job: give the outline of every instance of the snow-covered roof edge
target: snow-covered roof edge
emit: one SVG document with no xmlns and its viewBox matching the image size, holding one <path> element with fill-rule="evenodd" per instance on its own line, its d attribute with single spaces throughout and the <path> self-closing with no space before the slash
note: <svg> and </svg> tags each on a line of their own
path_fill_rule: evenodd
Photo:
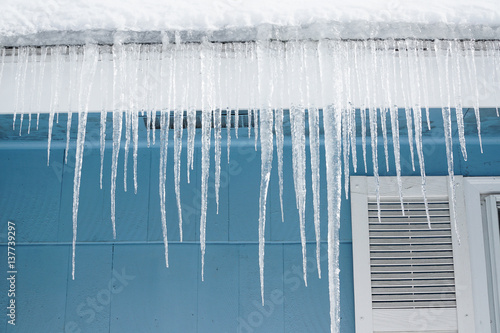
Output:
<svg viewBox="0 0 500 333">
<path fill-rule="evenodd" d="M 0 12 L 0 45 L 5 46 L 76 44 L 94 43 L 110 44 L 116 41 L 150 43 L 161 42 L 161 32 L 180 32 L 182 41 L 199 41 L 205 37 L 212 41 L 247 41 L 269 38 L 288 40 L 297 39 L 358 39 L 381 38 L 454 39 L 500 39 L 500 2 L 496 0 L 424 0 L 416 1 L 394 0 L 390 1 L 374 0 L 327 1 L 323 0 L 256 0 L 252 1 L 234 0 L 184 0 L 119 0 L 6 0 Z"/>
<path fill-rule="evenodd" d="M 240 42 L 267 39 L 287 40 L 352 39 L 386 39 L 390 38 L 399 39 L 411 38 L 420 39 L 461 39 L 494 40 L 500 39 L 500 26 L 468 25 L 438 23 L 430 24 L 402 23 L 380 23 L 360 21 L 347 24 L 339 22 L 316 23 L 300 26 L 281 26 L 265 24 L 254 27 L 229 28 L 216 30 L 129 31 L 109 30 L 59 31 L 47 31 L 26 35 L 0 36 L 0 46 L 35 46 L 58 45 L 80 45 L 89 43 L 102 44 L 112 44 L 118 41 L 125 43 L 161 43 L 163 34 L 167 33 L 172 43 L 177 32 L 182 42 L 200 42 L 205 39 L 214 42 Z"/>
</svg>

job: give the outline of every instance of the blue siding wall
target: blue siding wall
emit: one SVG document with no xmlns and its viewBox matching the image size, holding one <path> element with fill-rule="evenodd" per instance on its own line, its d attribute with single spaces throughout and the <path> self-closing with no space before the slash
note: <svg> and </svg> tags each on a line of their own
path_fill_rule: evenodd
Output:
<svg viewBox="0 0 500 333">
<path fill-rule="evenodd" d="M 292 175 L 290 141 L 287 137 L 284 161 L 284 198 L 285 222 L 281 223 L 276 154 L 268 197 L 265 268 L 265 308 L 260 305 L 258 254 L 258 198 L 260 178 L 260 152 L 253 149 L 253 138 L 246 138 L 246 130 L 240 129 L 240 139 L 233 138 L 229 165 L 225 145 L 222 150 L 222 173 L 219 214 L 216 214 L 213 170 L 210 179 L 207 224 L 207 246 L 204 283 L 200 276 L 199 223 L 200 209 L 200 145 L 195 150 L 195 167 L 191 175 L 191 183 L 187 184 L 185 145 L 182 157 L 181 196 L 184 220 L 184 242 L 180 243 L 173 174 L 173 149 L 169 148 L 167 179 L 167 209 L 170 267 L 166 268 L 163 254 L 158 189 L 159 146 L 148 149 L 142 139 L 138 159 L 138 194 L 133 192 L 132 153 L 129 154 L 128 191 L 123 192 L 123 149 L 121 153 L 117 183 L 117 239 L 113 241 L 110 217 L 110 176 L 111 146 L 109 141 L 105 157 L 103 190 L 99 190 L 99 115 L 90 115 L 82 176 L 75 281 L 71 280 L 71 217 L 74 168 L 74 149 L 70 151 L 69 164 L 64 164 L 64 130 L 67 116 L 61 114 L 59 123 L 55 125 L 50 167 L 46 165 L 46 127 L 20 138 L 12 130 L 11 117 L 0 117 L 0 269 L 6 277 L 7 265 L 7 220 L 16 222 L 17 281 L 16 288 L 17 315 L 16 326 L 8 325 L 5 313 L 0 316 L 0 332 L 328 332 L 329 316 L 326 249 L 327 221 L 324 153 L 322 149 L 321 198 L 322 279 L 318 279 L 316 268 L 311 184 L 308 170 L 308 198 L 306 216 L 309 286 L 305 287 L 302 278 L 302 263 L 298 221 Z M 466 113 L 468 161 L 464 162 L 455 140 L 455 173 L 470 176 L 500 175 L 499 121 L 492 110 L 483 110 L 483 155 L 479 151 L 473 112 Z M 350 201 L 343 196 L 340 233 L 341 305 L 341 332 L 354 332 L 354 314 Z M 432 110 L 432 130 L 423 134 L 427 175 L 446 175 L 447 169 L 440 111 Z M 416 158 L 416 172 L 412 170 L 408 145 L 402 137 L 402 166 L 404 175 L 419 175 Z M 390 171 L 386 172 L 382 139 L 379 132 L 379 163 L 381 175 L 395 175 L 393 154 L 389 155 Z M 0 280 L 0 308 L 6 309 L 8 287 L 6 279 Z M 365 174 L 362 159 L 361 141 L 358 137 L 358 174 Z M 368 176 L 372 173 L 371 152 L 368 148 Z M 405 121 L 403 111 L 400 119 L 403 133 Z M 145 137 L 145 130 L 142 125 L 140 136 Z M 46 124 L 46 117 L 42 115 L 41 124 Z M 108 139 L 111 132 L 108 121 Z"/>
</svg>

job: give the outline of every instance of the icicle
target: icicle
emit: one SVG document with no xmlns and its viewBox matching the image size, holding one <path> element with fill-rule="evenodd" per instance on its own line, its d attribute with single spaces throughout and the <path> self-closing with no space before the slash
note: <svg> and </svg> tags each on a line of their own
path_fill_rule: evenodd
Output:
<svg viewBox="0 0 500 333">
<path fill-rule="evenodd" d="M 407 60 L 407 53 L 406 46 L 403 40 L 397 44 L 398 49 L 399 67 L 400 78 L 401 86 L 401 91 L 403 98 L 406 120 L 407 129 L 407 133 L 410 151 L 412 170 L 415 171 L 414 158 L 413 133 L 413 129 L 411 109 L 408 102 L 407 95 L 404 83 L 405 82 L 409 81 L 404 79 L 404 69 L 408 69 L 408 65 L 403 63 L 403 59 Z"/>
<path fill-rule="evenodd" d="M 259 124 L 259 111 L 258 113 L 256 108 L 253 113 L 253 115 L 254 121 L 253 119 L 254 125 L 254 143 L 255 151 L 257 151 L 258 142 Z"/>
<path fill-rule="evenodd" d="M 51 49 L 51 77 L 52 81 L 51 86 L 51 100 L 49 112 L 48 142 L 47 153 L 47 165 L 49 165 L 50 157 L 50 152 L 52 136 L 52 131 L 55 113 L 57 112 L 58 108 L 59 83 L 60 65 L 60 58 L 63 51 L 63 47 L 56 47 Z"/>
<path fill-rule="evenodd" d="M 243 52 L 243 44 L 239 43 L 235 43 L 235 60 L 238 64 L 237 77 L 236 82 L 238 87 L 243 87 L 243 63 L 246 58 Z M 235 114 L 235 123 L 234 125 L 235 137 L 238 138 L 239 122 L 239 112 L 240 104 L 241 88 L 237 90 Z"/>
<path fill-rule="evenodd" d="M 454 177 L 453 146 L 451 122 L 450 97 L 448 79 L 449 78 L 448 71 L 448 56 L 449 50 L 447 47 L 445 54 L 442 54 L 442 50 L 443 46 L 439 40 L 435 40 L 434 49 L 435 49 L 438 72 L 440 91 L 441 96 L 445 96 L 444 88 L 445 82 L 448 100 L 446 106 L 442 108 L 442 114 L 444 131 L 446 150 L 449 179 L 449 184 L 451 196 L 451 201 L 452 203 L 450 211 L 452 223 L 459 242 L 460 244 L 460 236 L 458 231 L 456 215 L 456 201 Z M 444 60 L 444 70 L 442 63 Z"/>
<path fill-rule="evenodd" d="M 350 119 L 348 123 L 349 123 L 350 140 L 351 140 L 350 144 L 351 148 L 352 164 L 354 173 L 358 172 L 357 171 L 357 162 L 356 129 L 356 110 L 353 103 L 354 95 L 354 91 L 356 88 L 354 84 L 354 80 L 357 79 L 357 66 L 351 71 L 350 67 L 348 70 L 349 72 L 349 87 L 348 85 L 349 93 L 349 97 L 348 101 L 349 105 L 349 115 Z M 354 50 L 356 46 L 356 42 L 350 42 L 348 46 L 348 56 L 349 62 L 350 64 L 353 58 L 354 61 L 355 55 Z M 357 87 L 359 90 L 359 81 Z"/>
<path fill-rule="evenodd" d="M 182 215 L 182 210 L 180 192 L 180 176 L 181 158 L 182 146 L 183 124 L 183 109 L 179 107 L 178 103 L 174 103 L 174 171 L 175 191 L 178 214 L 179 223 L 180 241 L 183 242 Z M 182 72 L 177 68 L 181 66 L 176 62 L 173 69 L 175 82 L 179 82 L 182 77 Z M 176 48 L 179 49 L 179 44 L 176 43 Z"/>
<path fill-rule="evenodd" d="M 317 48 L 312 45 L 304 44 L 306 51 L 312 47 L 312 54 L 305 53 L 303 60 L 306 79 L 306 91 L 307 101 L 306 105 L 309 105 L 308 111 L 309 131 L 309 145 L 311 165 L 312 188 L 313 196 L 313 204 L 314 222 L 316 242 L 316 260 L 318 272 L 318 277 L 321 278 L 320 253 L 320 166 L 320 154 L 319 111 L 315 104 L 316 96 L 315 90 L 318 85 L 318 81 L 310 82 L 314 78 L 318 79 L 319 60 Z M 312 59 L 312 63 L 308 63 L 308 57 Z"/>
<path fill-rule="evenodd" d="M 479 99 L 479 94 L 477 84 L 477 71 L 475 57 L 475 41 L 473 40 L 466 43 L 466 48 L 465 52 L 466 54 L 467 66 L 472 68 L 469 68 L 469 81 L 471 82 L 474 95 L 474 108 L 476 120 L 478 136 L 481 153 L 483 153 L 482 139 L 481 134 L 481 126 L 480 117 L 479 102 L 478 97 Z M 498 107 L 497 110 L 497 117 L 498 115 Z"/>
<path fill-rule="evenodd" d="M 131 61 L 132 61 L 131 56 L 133 52 L 133 45 L 129 45 L 125 47 L 125 52 L 122 53 L 123 59 L 122 57 L 124 71 L 122 72 L 123 86 L 123 90 L 124 98 L 128 100 L 123 101 L 125 121 L 125 135 L 124 158 L 124 168 L 123 177 L 124 187 L 124 191 L 127 192 L 127 182 L 128 160 L 128 156 L 131 139 L 132 119 L 132 113 L 131 106 L 133 105 L 133 101 L 131 87 L 131 81 L 127 74 L 129 74 L 129 70 Z"/>
<path fill-rule="evenodd" d="M 161 101 L 161 97 L 163 93 L 161 83 L 161 77 L 159 80 L 155 77 L 156 78 L 155 83 L 155 95 L 156 95 L 154 108 L 151 111 L 152 125 L 151 123 L 152 133 L 152 144 L 155 145 L 156 143 L 156 136 L 157 120 L 156 122 L 157 115 L 157 111 L 162 109 Z M 162 64 L 161 55 L 161 46 L 154 46 L 154 60 L 155 66 L 154 73 L 157 73 L 161 75 L 161 62 Z"/>
<path fill-rule="evenodd" d="M 142 65 L 146 74 L 143 80 L 143 84 L 145 92 L 144 95 L 144 100 L 141 106 L 142 112 L 146 111 L 146 122 L 147 136 L 146 134 L 147 142 L 147 146 L 149 149 L 151 142 L 152 115 L 151 108 L 151 101 L 150 94 L 151 96 L 149 75 L 151 72 L 150 66 L 151 60 L 151 45 L 142 45 L 141 47 L 140 56 L 142 61 Z"/>
<path fill-rule="evenodd" d="M 330 331 L 335 333 L 339 332 L 340 327 L 340 308 L 339 304 L 340 300 L 339 257 L 339 238 L 340 218 L 341 196 L 341 179 L 342 171 L 341 166 L 338 162 L 341 158 L 341 135 L 342 131 L 341 124 L 341 115 L 340 110 L 335 110 L 329 106 L 323 107 L 324 113 L 325 153 L 327 176 L 328 210 L 328 234 L 327 238 L 328 244 L 328 272 L 330 311 Z"/>
<path fill-rule="evenodd" d="M 362 101 L 362 105 L 360 109 L 361 123 L 362 145 L 363 160 L 364 164 L 365 173 L 367 173 L 367 168 L 366 147 L 366 112 L 365 101 L 366 103 L 365 97 L 361 97 L 361 91 L 362 93 L 361 86 L 362 88 L 360 71 L 358 63 L 358 53 L 357 49 L 358 43 L 354 43 L 354 60 L 356 76 L 358 88 L 358 92 Z"/>
<path fill-rule="evenodd" d="M 380 193 L 378 165 L 377 136 L 377 111 L 374 107 L 369 109 L 370 133 L 370 137 L 372 152 L 373 174 L 374 174 L 376 185 L 377 214 L 379 222 L 381 222 L 380 203 Z"/>
<path fill-rule="evenodd" d="M 340 298 L 339 261 L 339 236 L 338 232 L 340 225 L 341 185 L 342 170 L 341 166 L 338 162 L 341 158 L 342 122 L 340 109 L 333 107 L 328 101 L 332 91 L 336 101 L 340 99 L 340 84 L 333 73 L 338 73 L 339 69 L 339 63 L 331 60 L 329 46 L 332 46 L 332 41 L 327 43 L 320 41 L 318 46 L 319 60 L 319 68 L 320 86 L 322 87 L 323 123 L 325 139 L 325 152 L 327 184 L 328 226 L 328 271 L 330 314 L 330 331 L 333 333 L 339 333 L 340 316 L 339 307 Z M 336 67 L 332 74 L 331 68 L 333 64 Z"/>
<path fill-rule="evenodd" d="M 73 46 L 70 46 L 68 51 L 69 55 L 69 80 L 68 85 L 69 89 L 68 100 L 68 113 L 66 133 L 65 163 L 67 164 L 69 148 L 70 136 L 73 110 L 72 106 L 73 98 L 79 88 L 75 88 L 77 80 L 80 76 L 80 73 L 78 69 L 78 62 L 77 47 Z M 102 176 L 101 178 L 100 185 L 102 190 Z M 102 72 L 101 75 L 102 78 Z"/>
<path fill-rule="evenodd" d="M 168 132 L 170 124 L 170 111 L 161 110 L 160 115 L 160 154 L 159 177 L 159 190 L 160 198 L 161 220 L 165 259 L 166 267 L 169 267 L 168 252 L 168 239 L 167 235 L 166 212 L 166 195 L 165 190 L 166 174 L 166 170 L 168 151 Z M 163 48 L 165 48 L 166 44 L 163 44 Z"/>
<path fill-rule="evenodd" d="M 202 282 L 204 279 L 204 260 L 206 244 L 205 245 L 206 233 L 206 218 L 207 204 L 208 182 L 210 163 L 211 126 L 212 114 L 212 108 L 213 102 L 212 98 L 213 88 L 211 84 L 213 77 L 213 51 L 210 45 L 206 42 L 202 43 L 200 54 L 202 81 L 202 164 L 201 168 L 202 172 L 201 181 L 201 205 L 200 228 L 201 262 L 201 268 Z"/>
<path fill-rule="evenodd" d="M 168 252 L 168 244 L 166 218 L 166 195 L 165 190 L 166 174 L 166 170 L 168 151 L 168 141 L 169 137 L 168 135 L 170 124 L 170 111 L 164 107 L 162 103 L 162 110 L 160 112 L 160 155 L 159 178 L 159 187 L 160 199 L 161 217 L 162 231 L 164 247 L 166 267 L 169 267 Z M 166 63 L 167 59 L 166 56 L 169 45 L 168 35 L 164 34 L 162 38 L 162 56 L 161 79 L 160 85 L 163 92 L 164 88 L 163 85 L 164 71 L 166 68 Z M 172 67 L 170 67 L 170 74 L 172 74 Z M 169 86 L 171 86 L 171 77 L 169 81 Z M 163 97 L 160 97 L 161 103 L 163 102 Z"/>
<path fill-rule="evenodd" d="M 421 189 L 423 196 L 424 204 L 429 228 L 431 228 L 431 224 L 426 193 L 426 180 L 424 159 L 422 141 L 422 123 L 421 108 L 420 83 L 419 66 L 417 63 L 418 59 L 418 55 L 416 47 L 412 45 L 408 39 L 406 43 L 408 51 L 408 66 L 409 74 L 410 96 L 411 104 L 413 105 L 413 109 L 415 141 L 417 150 L 417 154 L 420 168 L 421 178 Z"/>
<path fill-rule="evenodd" d="M 39 118 L 41 109 L 41 105 L 42 89 L 44 86 L 44 77 L 46 61 L 47 51 L 47 47 L 42 47 L 41 49 L 40 66 L 40 73 L 38 89 L 37 94 L 37 121 L 36 130 L 38 130 L 39 126 Z"/>
<path fill-rule="evenodd" d="M 455 104 L 454 103 L 455 109 L 459 138 L 462 154 L 465 161 L 467 161 L 467 155 L 465 137 L 465 130 L 462 105 L 461 82 L 460 54 L 460 46 L 455 42 L 448 41 L 449 53 L 451 58 L 453 69 L 451 73 L 452 75 L 452 85 Z"/>
<path fill-rule="evenodd" d="M 15 107 L 14 106 L 13 122 L 12 129 L 15 130 L 15 123 L 17 118 L 17 114 L 19 111 L 19 98 L 21 86 L 21 73 L 22 69 L 21 56 L 21 48 L 17 47 L 16 68 L 16 72 L 14 80 L 16 88 Z M 14 55 L 16 52 L 16 48 L 13 48 L 12 53 L 14 59 Z"/>
<path fill-rule="evenodd" d="M 226 106 L 226 118 L 225 122 L 227 133 L 227 161 L 229 165 L 230 157 L 231 135 L 231 109 L 232 103 L 229 102 L 231 94 L 231 89 L 230 89 L 232 81 L 233 81 L 232 74 L 234 70 L 230 65 L 228 50 L 227 44 L 224 51 L 226 61 L 225 82 L 225 94 L 228 99 L 228 103 Z M 234 50 L 234 44 L 231 44 L 231 46 Z"/>
<path fill-rule="evenodd" d="M 260 270 L 261 298 L 262 304 L 264 307 L 264 257 L 265 235 L 266 207 L 267 193 L 272 165 L 273 151 L 273 115 L 272 110 L 268 108 L 261 109 L 260 120 L 261 162 L 261 179 L 259 205 L 259 264 Z"/>
<path fill-rule="evenodd" d="M 420 70 L 422 74 L 423 98 L 423 103 L 422 107 L 425 108 L 426 122 L 428 130 L 431 130 L 431 126 L 429 108 L 429 94 L 430 88 L 428 84 L 427 75 L 427 70 L 429 66 L 427 62 L 427 57 L 425 56 L 423 42 L 418 40 L 417 45 L 417 53 L 420 66 Z"/>
<path fill-rule="evenodd" d="M 307 287 L 307 268 L 306 247 L 305 224 L 306 183 L 305 176 L 306 163 L 305 146 L 305 128 L 304 109 L 302 103 L 302 98 L 303 94 L 299 78 L 301 78 L 303 73 L 302 58 L 301 49 L 297 42 L 291 42 L 291 56 L 293 60 L 297 64 L 292 67 L 292 76 L 297 79 L 291 84 L 296 85 L 294 88 L 295 99 L 299 98 L 298 105 L 293 103 L 290 108 L 291 138 L 292 136 L 292 153 L 293 175 L 296 198 L 296 203 L 299 214 L 300 233 L 302 248 L 304 282 Z M 298 66 L 298 74 L 293 70 Z"/>
<path fill-rule="evenodd" d="M 348 198 L 349 178 L 350 169 L 349 171 L 350 148 L 350 134 L 348 130 L 349 125 L 348 124 L 350 120 L 349 117 L 349 110 L 346 108 L 342 108 L 341 113 L 342 111 L 342 127 L 345 129 L 342 133 L 342 145 L 344 173 L 344 188 L 346 200 Z"/>
<path fill-rule="evenodd" d="M 139 136 L 138 138 L 139 129 L 138 124 L 139 126 L 139 110 L 135 109 L 131 116 L 132 118 L 132 129 L 133 151 L 133 174 L 134 190 L 134 194 L 137 194 L 138 186 L 138 148 Z"/>
<path fill-rule="evenodd" d="M 102 189 L 103 170 L 104 162 L 106 130 L 107 112 L 106 108 L 107 106 L 105 101 L 107 100 L 107 79 L 105 83 L 105 75 L 104 68 L 108 63 L 106 58 L 103 53 L 101 56 L 100 81 L 101 86 L 100 90 L 103 94 L 104 98 L 102 100 L 101 110 L 100 117 L 100 189 Z M 105 74 L 108 74 L 107 70 Z"/>
<path fill-rule="evenodd" d="M 215 83 L 216 85 L 214 89 L 218 94 L 217 97 L 219 98 L 215 102 L 217 108 L 213 111 L 214 130 L 215 166 L 215 185 L 216 207 L 216 212 L 218 215 L 219 207 L 219 192 L 220 188 L 221 160 L 221 94 L 221 49 L 220 45 L 216 45 L 214 48 L 215 55 L 217 60 L 217 66 L 214 70 L 214 74 L 216 79 Z M 255 114 L 257 113 L 255 110 Z"/>
<path fill-rule="evenodd" d="M 424 201 L 425 210 L 428 223 L 429 229 L 431 228 L 431 219 L 430 219 L 428 203 L 426 191 L 426 178 L 424 157 L 423 153 L 422 140 L 422 129 L 421 108 L 415 108 L 414 111 L 415 135 L 416 146 L 420 169 L 421 177 L 421 189 Z"/>
<path fill-rule="evenodd" d="M 389 78 L 389 65 L 387 78 L 388 82 L 388 103 L 390 107 L 390 113 L 391 127 L 393 146 L 393 150 L 395 161 L 398 189 L 398 193 L 400 201 L 402 214 L 403 216 L 405 215 L 403 198 L 402 191 L 401 167 L 400 158 L 400 150 L 399 129 L 398 108 L 396 104 L 392 101 L 392 96 L 391 91 L 393 91 L 395 96 L 397 95 L 396 84 L 393 85 L 394 90 L 390 89 L 389 86 L 391 81 Z M 395 45 L 392 45 L 392 51 L 393 52 L 389 53 L 389 44 L 386 42 L 384 45 L 387 61 L 388 63 L 391 58 L 392 76 L 392 82 L 396 82 L 396 54 Z"/>
<path fill-rule="evenodd" d="M 29 90 L 29 112 L 28 131 L 27 129 L 28 134 L 30 134 L 31 126 L 32 114 L 34 105 L 33 100 L 34 100 L 36 83 L 37 75 L 37 65 L 36 67 L 37 52 L 36 48 L 32 47 L 30 49 L 31 58 L 29 59 L 30 67 L 30 72 L 29 76 L 31 79 L 31 86 Z M 1 82 L 1 73 L 0 75 L 0 84 Z"/>
<path fill-rule="evenodd" d="M 83 155 L 85 140 L 86 128 L 90 94 L 97 64 L 98 56 L 98 46 L 88 45 L 84 47 L 84 56 L 83 63 L 84 69 L 82 69 L 80 77 L 80 88 L 78 100 L 78 129 L 75 160 L 75 168 L 73 186 L 73 199 L 72 216 L 73 228 L 72 251 L 72 279 L 75 279 L 75 253 L 77 233 L 77 223 L 81 177 L 81 173 L 83 160 Z M 85 86 L 83 82 L 89 82 Z"/>
<path fill-rule="evenodd" d="M 382 68 L 382 88 L 386 95 L 383 100 L 380 107 L 381 123 L 384 145 L 384 150 L 386 167 L 386 171 L 389 172 L 389 158 L 388 145 L 387 122 L 387 113 L 391 106 L 391 104 L 386 102 L 389 100 L 388 96 L 390 96 L 390 89 L 389 72 L 388 74 L 389 68 L 387 58 L 388 54 L 387 47 L 387 41 L 383 41 L 384 50 L 380 59 Z"/>
<path fill-rule="evenodd" d="M 268 67 L 269 61 L 268 49 L 269 44 L 262 45 L 259 41 L 257 45 L 258 79 L 257 77 L 258 93 L 260 97 L 260 126 L 261 158 L 261 175 L 259 205 L 259 262 L 262 306 L 264 306 L 264 260 L 266 209 L 267 194 L 272 166 L 273 152 L 273 113 L 271 108 L 272 84 L 266 76 L 270 70 Z"/>
<path fill-rule="evenodd" d="M 283 108 L 284 100 L 284 96 L 283 89 L 280 89 L 279 99 L 279 103 L 280 107 L 276 108 L 275 113 L 275 122 L 276 144 L 278 163 L 279 189 L 280 204 L 281 214 L 281 221 L 284 222 L 283 197 L 283 146 L 284 142 L 283 125 L 284 112 Z M 278 65 L 274 66 L 274 70 L 273 74 L 275 81 L 284 82 L 284 53 L 285 49 L 283 43 L 279 42 L 277 46 L 277 57 Z"/>
<path fill-rule="evenodd" d="M 128 151 L 130 143 L 132 141 L 133 153 L 133 171 L 134 193 L 137 194 L 137 169 L 138 147 L 138 134 L 139 112 L 138 102 L 135 97 L 136 92 L 138 89 L 138 83 L 139 65 L 141 53 L 141 45 L 131 44 L 129 50 L 126 63 L 125 64 L 128 76 L 126 78 L 127 84 L 126 88 L 127 88 L 126 92 L 129 96 L 128 99 L 126 115 L 127 119 L 126 124 L 126 142 L 124 158 L 124 190 L 126 191 L 127 166 L 128 162 Z"/>
<path fill-rule="evenodd" d="M 111 218 L 113 233 L 113 238 L 116 239 L 115 212 L 116 176 L 117 178 L 118 159 L 122 134 L 123 120 L 123 109 L 122 109 L 124 101 L 125 79 L 125 63 L 123 45 L 116 43 L 113 46 L 113 69 L 114 73 L 113 90 L 113 146 L 112 159 L 111 182 Z"/>
<path fill-rule="evenodd" d="M 188 129 L 187 152 L 187 180 L 190 184 L 190 172 L 193 168 L 194 152 L 194 142 L 196 131 L 196 112 L 195 101 L 197 101 L 197 95 L 198 89 L 193 85 L 192 91 L 194 91 L 193 95 L 192 104 L 189 105 L 187 112 L 187 125 Z M 191 60 L 191 73 L 195 73 L 198 72 L 198 67 L 196 66 L 195 47 L 193 46 L 190 52 Z"/>
<path fill-rule="evenodd" d="M 130 91 L 130 104 L 128 112 L 130 113 L 130 122 L 132 139 L 133 151 L 133 176 L 134 194 L 137 194 L 138 184 L 137 180 L 138 176 L 137 174 L 138 152 L 138 140 L 139 142 L 138 134 L 139 130 L 138 126 L 139 122 L 139 107 L 134 97 L 133 97 L 138 89 L 138 70 L 140 58 L 140 47 L 137 45 L 133 45 L 131 51 L 132 55 L 131 64 L 132 69 L 130 71 L 131 78 L 128 79 L 129 83 Z M 154 127 L 153 130 L 154 133 Z"/>
<path fill-rule="evenodd" d="M 343 155 L 344 175 L 344 186 L 345 196 L 348 200 L 349 185 L 350 173 L 350 165 L 349 161 L 350 159 L 351 129 L 350 125 L 351 119 L 350 113 L 351 111 L 351 91 L 350 70 L 349 66 L 345 66 L 345 70 L 342 70 L 343 77 L 341 77 L 343 84 L 343 90 L 345 93 L 345 102 L 341 104 L 342 110 L 342 127 L 345 129 L 342 133 Z M 349 64 L 349 52 L 347 44 L 343 43 L 341 51 L 342 62 Z"/>
<path fill-rule="evenodd" d="M 370 140 L 372 152 L 372 156 L 373 172 L 375 178 L 376 188 L 376 195 L 377 205 L 378 219 L 381 223 L 380 203 L 380 187 L 378 165 L 378 141 L 377 110 L 376 106 L 372 105 L 368 99 L 369 111 L 370 135 Z M 367 91 L 367 96 L 369 96 L 372 92 L 375 96 L 375 91 L 371 92 L 369 88 L 371 86 L 375 88 L 375 74 L 372 72 L 377 68 L 376 59 L 375 46 L 373 41 L 370 43 L 371 59 L 367 59 L 367 62 L 371 62 L 371 72 L 368 67 L 365 73 L 371 73 L 371 75 L 366 77 Z M 371 82 L 370 83 L 370 78 L 371 77 Z"/>
<path fill-rule="evenodd" d="M 386 118 L 387 114 L 387 110 L 385 107 L 380 109 L 381 123 L 382 132 L 383 136 L 384 151 L 386 167 L 386 171 L 389 172 L 389 157 L 388 146 L 387 125 L 387 120 Z"/>
<path fill-rule="evenodd" d="M 20 100 L 20 109 L 21 113 L 20 117 L 20 121 L 19 136 L 21 136 L 22 132 L 22 127 L 25 110 L 25 96 L 26 84 L 27 68 L 29 60 L 29 56 L 30 48 L 24 46 L 22 55 L 23 55 L 21 78 L 20 89 L 21 89 Z"/>
<path fill-rule="evenodd" d="M 66 53 L 66 47 L 64 46 L 59 46 L 57 47 L 56 48 L 56 69 L 55 76 L 56 74 L 55 83 L 55 91 L 53 96 L 54 100 L 54 109 L 56 117 L 56 122 L 58 125 L 59 119 L 59 96 L 60 86 L 61 64 L 61 58 L 63 58 L 65 53 Z"/>
<path fill-rule="evenodd" d="M 255 108 L 253 111 L 254 137 L 254 143 L 255 151 L 257 151 L 258 140 L 259 126 L 259 122 L 258 120 L 259 114 Z M 257 103 L 256 102 L 257 97 L 255 91 L 255 87 L 257 86 L 257 82 L 254 82 L 256 76 L 252 76 L 252 82 L 251 80 L 252 87 L 250 96 L 251 100 L 251 103 L 252 107 L 256 107 Z M 257 70 L 257 65 L 256 61 L 255 48 L 251 48 L 251 55 L 250 59 L 252 67 L 252 72 L 256 72 Z"/>
</svg>

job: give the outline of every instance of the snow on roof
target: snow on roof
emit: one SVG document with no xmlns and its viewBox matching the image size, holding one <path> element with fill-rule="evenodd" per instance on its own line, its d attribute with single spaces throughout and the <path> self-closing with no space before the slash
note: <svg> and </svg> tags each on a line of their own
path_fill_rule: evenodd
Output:
<svg viewBox="0 0 500 333">
<path fill-rule="evenodd" d="M 392 38 L 414 37 L 419 38 L 500 38 L 500 0 L 422 0 L 416 1 L 392 0 L 355 0 L 345 1 L 311 0 L 307 1 L 293 0 L 183 0 L 119 0 L 4 0 L 0 14 L 0 45 L 48 44 L 94 42 L 111 43 L 116 33 L 127 41 L 160 41 L 161 31 L 181 31 L 192 39 L 199 39 L 208 32 L 213 40 L 249 40 L 273 34 L 282 38 Z"/>
</svg>

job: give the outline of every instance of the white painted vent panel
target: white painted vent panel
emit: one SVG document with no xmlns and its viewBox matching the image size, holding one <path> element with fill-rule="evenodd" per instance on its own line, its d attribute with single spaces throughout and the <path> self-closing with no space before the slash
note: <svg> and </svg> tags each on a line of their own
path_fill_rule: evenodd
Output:
<svg viewBox="0 0 500 333">
<path fill-rule="evenodd" d="M 449 206 L 448 202 L 438 200 L 429 202 L 429 214 L 431 218 L 431 229 L 427 221 L 424 203 L 419 201 L 404 202 L 405 215 L 402 214 L 401 205 L 397 202 L 390 201 L 381 203 L 381 221 L 379 222 L 376 202 L 369 201 L 368 206 L 372 303 L 373 309 L 384 308 L 399 309 L 447 307 L 456 307 L 456 302 L 451 229 Z"/>
<path fill-rule="evenodd" d="M 380 198 L 380 221 L 378 217 L 376 180 L 372 177 L 353 176 L 351 180 L 351 201 L 356 333 L 387 333 L 391 332 L 408 333 L 424 332 L 431 333 L 474 333 L 474 324 L 467 231 L 465 226 L 463 192 L 461 187 L 462 177 L 456 176 L 455 190 L 457 194 L 456 221 L 457 235 L 451 212 L 449 177 L 428 177 L 427 196 L 431 228 L 427 220 L 420 177 L 403 177 L 404 215 L 401 208 L 396 177 L 381 177 L 379 190 Z"/>
</svg>

